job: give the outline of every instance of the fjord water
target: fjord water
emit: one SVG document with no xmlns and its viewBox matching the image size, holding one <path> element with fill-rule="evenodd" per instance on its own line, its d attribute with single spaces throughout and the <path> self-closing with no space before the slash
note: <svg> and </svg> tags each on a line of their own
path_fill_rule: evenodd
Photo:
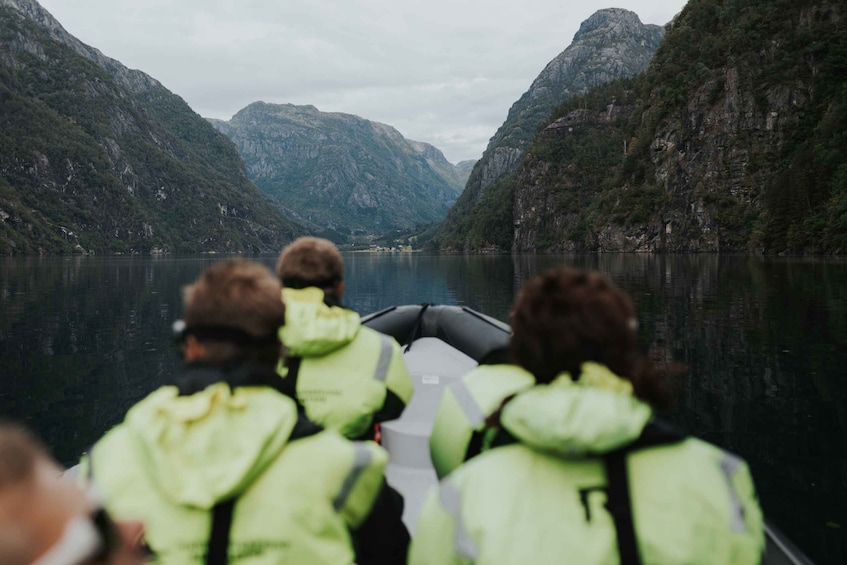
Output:
<svg viewBox="0 0 847 565">
<path fill-rule="evenodd" d="M 691 369 L 676 412 L 667 416 L 693 434 L 742 455 L 750 463 L 766 514 L 819 563 L 844 563 L 847 556 L 847 262 L 830 259 L 759 258 L 751 256 L 611 254 L 583 256 L 430 256 L 419 254 L 347 254 L 345 304 L 364 314 L 397 304 L 429 302 L 466 305 L 506 321 L 514 295 L 524 280 L 558 263 L 603 270 L 632 295 L 637 305 L 643 345 L 666 358 L 685 362 Z M 192 281 L 200 270 L 222 256 L 0 258 L 0 415 L 23 421 L 45 439 L 59 459 L 69 464 L 122 416 L 133 403 L 166 381 L 179 364 L 170 336 L 171 323 L 181 315 L 180 287 Z M 256 257 L 272 268 L 276 257 Z"/>
</svg>

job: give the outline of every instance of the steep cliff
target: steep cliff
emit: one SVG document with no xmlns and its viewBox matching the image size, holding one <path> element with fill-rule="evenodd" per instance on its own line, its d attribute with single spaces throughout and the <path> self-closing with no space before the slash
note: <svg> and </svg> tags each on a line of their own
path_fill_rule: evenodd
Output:
<svg viewBox="0 0 847 565">
<path fill-rule="evenodd" d="M 481 201 L 488 190 L 516 168 L 520 164 L 522 156 L 541 126 L 548 120 L 553 110 L 574 95 L 585 93 L 589 88 L 623 77 L 633 76 L 646 68 L 665 33 L 661 26 L 642 24 L 635 13 L 623 9 L 611 8 L 598 11 L 582 23 L 570 46 L 550 62 L 534 81 L 527 92 L 511 107 L 506 120 L 493 137 L 479 162 L 475 165 L 465 189 L 438 232 L 434 241 L 439 247 L 477 249 L 505 242 L 480 237 L 478 224 L 490 218 L 491 204 L 501 204 L 503 188 L 483 206 Z M 493 222 L 499 225 L 504 218 Z"/>
<path fill-rule="evenodd" d="M 597 90 L 562 107 L 535 140 L 512 183 L 512 248 L 516 251 L 727 251 L 847 253 L 847 22 L 844 3 L 825 0 L 798 3 L 787 0 L 691 0 L 669 30 L 649 70 L 633 82 Z M 599 151 L 584 151 L 593 142 Z"/>
<path fill-rule="evenodd" d="M 461 170 L 447 161 L 439 150 L 429 144 L 407 140 L 393 127 L 348 114 L 320 112 L 316 107 L 256 102 L 241 110 L 230 121 L 210 120 L 213 125 L 231 138 L 241 153 L 250 179 L 286 212 L 316 228 L 327 228 L 342 233 L 366 232 L 379 234 L 389 230 L 404 229 L 441 220 L 461 190 L 465 179 Z"/>
<path fill-rule="evenodd" d="M 131 70 L 74 38 L 34 0 L 0 0 L 0 254 L 21 253 L 206 251 L 275 251 L 301 231 L 280 215 L 247 179 L 240 157 L 231 142 L 191 110 L 183 100 L 140 71 Z"/>
</svg>

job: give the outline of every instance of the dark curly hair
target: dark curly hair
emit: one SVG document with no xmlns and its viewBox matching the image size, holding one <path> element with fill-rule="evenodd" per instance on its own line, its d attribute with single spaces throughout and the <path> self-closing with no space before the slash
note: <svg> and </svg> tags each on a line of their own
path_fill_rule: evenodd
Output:
<svg viewBox="0 0 847 565">
<path fill-rule="evenodd" d="M 659 366 L 653 364 L 638 348 L 635 309 L 632 299 L 602 273 L 559 267 L 547 271 L 526 283 L 519 293 L 511 314 L 512 336 L 510 348 L 516 362 L 533 374 L 539 383 L 549 383 L 563 372 L 568 372 L 575 380 L 580 378 L 582 363 L 590 361 L 605 365 L 617 375 L 630 381 L 637 397 L 659 409 L 666 409 L 672 404 L 678 379 L 685 371 L 685 367 L 678 364 Z"/>
</svg>

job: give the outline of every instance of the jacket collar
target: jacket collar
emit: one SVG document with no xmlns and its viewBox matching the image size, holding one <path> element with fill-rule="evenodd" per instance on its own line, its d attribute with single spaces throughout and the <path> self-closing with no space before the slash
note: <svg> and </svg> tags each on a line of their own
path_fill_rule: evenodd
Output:
<svg viewBox="0 0 847 565">
<path fill-rule="evenodd" d="M 323 291 L 315 286 L 302 289 L 283 288 L 282 299 L 286 306 L 286 324 L 280 330 L 280 338 L 290 355 L 301 357 L 321 357 L 350 343 L 361 329 L 360 317 L 355 311 L 344 308 L 327 301 Z"/>
<path fill-rule="evenodd" d="M 652 417 L 652 408 L 633 396 L 631 383 L 615 375 L 605 366 L 594 363 L 584 363 L 579 381 L 575 381 L 565 372 L 549 385 L 537 385 L 519 394 L 504 407 L 501 417 L 501 424 L 515 439 L 536 450 L 568 458 L 602 454 L 636 441 Z"/>
<path fill-rule="evenodd" d="M 199 392 L 216 383 L 225 383 L 233 390 L 239 387 L 262 386 L 273 389 L 293 399 L 297 398 L 295 392 L 288 382 L 277 374 L 274 366 L 267 366 L 254 363 L 240 363 L 229 366 L 223 367 L 204 362 L 194 362 L 185 364 L 183 370 L 174 381 L 180 396 L 189 396 Z"/>
</svg>

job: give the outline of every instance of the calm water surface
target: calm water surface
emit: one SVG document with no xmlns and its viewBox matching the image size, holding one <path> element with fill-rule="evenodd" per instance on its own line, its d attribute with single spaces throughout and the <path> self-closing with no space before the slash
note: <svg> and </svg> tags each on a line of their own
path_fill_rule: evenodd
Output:
<svg viewBox="0 0 847 565">
<path fill-rule="evenodd" d="M 744 256 L 602 255 L 572 257 L 552 256 L 428 256 L 417 254 L 347 254 L 346 304 L 364 314 L 396 304 L 429 302 L 466 305 L 505 320 L 515 293 L 525 280 L 550 266 L 562 263 L 605 271 L 634 297 L 639 310 L 643 345 L 690 366 L 690 374 L 678 410 L 669 416 L 691 433 L 741 454 L 750 464 L 767 515 L 819 563 L 847 563 L 847 261 L 757 258 Z M 180 365 L 170 339 L 170 325 L 181 313 L 179 290 L 219 256 L 195 257 L 134 257 L 0 258 L 0 415 L 24 421 L 46 440 L 60 460 L 70 464 L 107 429 L 120 420 L 128 407 L 167 380 Z M 273 268 L 276 256 L 256 258 Z"/>
</svg>

